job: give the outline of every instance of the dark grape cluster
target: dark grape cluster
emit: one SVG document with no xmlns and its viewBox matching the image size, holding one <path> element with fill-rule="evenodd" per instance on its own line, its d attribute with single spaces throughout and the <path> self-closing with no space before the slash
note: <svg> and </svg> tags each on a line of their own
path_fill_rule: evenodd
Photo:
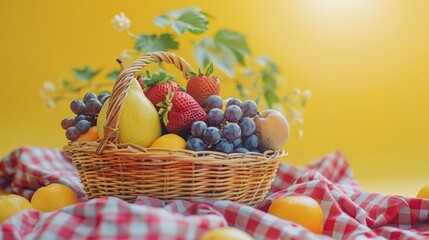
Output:
<svg viewBox="0 0 429 240">
<path fill-rule="evenodd" d="M 71 111 L 77 115 L 73 118 L 66 118 L 61 121 L 61 126 L 66 132 L 65 134 L 67 139 L 71 141 L 76 141 L 80 135 L 85 134 L 91 127 L 96 125 L 98 115 L 105 101 L 110 97 L 110 93 L 100 93 L 98 96 L 91 92 L 89 92 L 84 95 L 83 101 L 78 99 L 73 100 L 70 105 Z"/>
<path fill-rule="evenodd" d="M 207 114 L 207 122 L 199 121 L 194 122 L 191 128 L 191 135 L 187 141 L 186 148 L 195 151 L 211 150 L 226 153 L 234 153 L 258 152 L 257 148 L 259 143 L 259 138 L 254 134 L 256 127 L 255 123 L 253 119 L 258 113 L 258 108 L 256 103 L 250 100 L 242 101 L 236 98 L 231 98 L 226 102 L 225 111 L 222 110 L 224 102 L 220 96 L 216 95 L 212 95 L 207 98 L 203 106 Z"/>
</svg>

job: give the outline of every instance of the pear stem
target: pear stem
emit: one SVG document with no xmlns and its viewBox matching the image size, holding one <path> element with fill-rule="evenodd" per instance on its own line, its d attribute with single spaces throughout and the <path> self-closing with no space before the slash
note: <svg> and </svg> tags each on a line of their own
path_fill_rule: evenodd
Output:
<svg viewBox="0 0 429 240">
<path fill-rule="evenodd" d="M 124 70 L 124 66 L 122 61 L 119 57 L 117 60 L 116 58 L 116 62 L 120 65 L 122 72 Z"/>
</svg>

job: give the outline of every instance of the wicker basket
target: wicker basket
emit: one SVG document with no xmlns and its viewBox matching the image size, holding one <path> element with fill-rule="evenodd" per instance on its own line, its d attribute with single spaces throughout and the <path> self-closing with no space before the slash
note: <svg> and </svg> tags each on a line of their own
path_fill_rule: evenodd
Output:
<svg viewBox="0 0 429 240">
<path fill-rule="evenodd" d="M 121 72 L 113 88 L 107 114 L 107 120 L 104 130 L 104 137 L 95 142 L 71 142 L 63 148 L 65 153 L 70 156 L 76 167 L 88 198 L 93 198 L 107 196 L 114 196 L 132 203 L 140 195 L 167 200 L 179 199 L 188 200 L 203 198 L 230 200 L 256 207 L 264 200 L 274 178 L 280 161 L 286 154 L 282 151 L 268 151 L 264 153 L 239 153 L 227 154 L 211 151 L 196 152 L 187 150 L 179 150 L 146 148 L 133 144 L 120 142 L 119 137 L 118 121 L 122 105 L 127 93 L 132 77 L 144 67 L 153 62 L 161 62 L 173 64 L 185 75 L 192 69 L 185 60 L 173 54 L 165 52 L 152 52 L 144 55 L 139 58 L 129 67 Z"/>
</svg>

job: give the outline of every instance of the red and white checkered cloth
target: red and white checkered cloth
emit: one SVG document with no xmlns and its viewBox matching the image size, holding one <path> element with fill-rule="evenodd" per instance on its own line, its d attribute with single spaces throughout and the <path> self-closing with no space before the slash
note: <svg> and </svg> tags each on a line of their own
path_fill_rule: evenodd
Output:
<svg viewBox="0 0 429 240">
<path fill-rule="evenodd" d="M 144 196 L 140 197 L 132 204 L 113 197 L 87 200 L 84 195 L 77 173 L 70 159 L 57 149 L 27 147 L 18 149 L 7 156 L 0 163 L 0 190 L 22 195 L 30 199 L 35 190 L 52 182 L 67 184 L 77 192 L 81 202 L 55 212 L 45 213 L 30 209 L 13 216 L 0 225 L 0 239 L 178 239 L 197 239 L 208 229 L 229 225 L 245 231 L 257 239 L 429 239 L 429 200 L 362 192 L 357 184 L 347 163 L 340 152 L 334 152 L 305 167 L 299 168 L 283 163 L 280 167 L 270 193 L 258 209 L 228 201 L 205 200 L 189 201 L 178 200 L 167 203 L 160 200 Z M 325 217 L 323 235 L 315 235 L 299 225 L 274 217 L 266 212 L 272 201 L 283 196 L 298 194 L 310 196 L 321 204 Z"/>
</svg>

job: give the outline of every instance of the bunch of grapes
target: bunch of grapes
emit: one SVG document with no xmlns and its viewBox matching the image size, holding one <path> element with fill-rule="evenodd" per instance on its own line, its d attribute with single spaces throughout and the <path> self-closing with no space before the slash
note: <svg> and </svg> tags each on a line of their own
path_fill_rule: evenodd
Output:
<svg viewBox="0 0 429 240">
<path fill-rule="evenodd" d="M 61 121 L 61 126 L 66 132 L 66 138 L 71 141 L 76 141 L 79 137 L 81 135 L 85 134 L 92 126 L 96 126 L 97 120 L 98 115 L 104 103 L 110 96 L 108 93 L 100 93 L 98 96 L 91 92 L 89 92 L 84 95 L 83 101 L 77 99 L 72 101 L 70 105 L 70 109 L 77 115 L 73 118 L 66 118 Z"/>
<path fill-rule="evenodd" d="M 226 102 L 225 111 L 222 111 L 223 101 L 218 95 L 212 95 L 206 99 L 203 106 L 208 116 L 206 122 L 200 121 L 194 122 L 191 128 L 191 135 L 187 141 L 186 148 L 195 151 L 201 151 L 208 150 L 226 153 L 235 153 L 258 152 L 257 148 L 259 143 L 259 138 L 254 134 L 256 127 L 255 123 L 253 119 L 258 113 L 258 108 L 255 102 L 248 100 L 243 102 L 236 98 L 231 98 Z"/>
</svg>

